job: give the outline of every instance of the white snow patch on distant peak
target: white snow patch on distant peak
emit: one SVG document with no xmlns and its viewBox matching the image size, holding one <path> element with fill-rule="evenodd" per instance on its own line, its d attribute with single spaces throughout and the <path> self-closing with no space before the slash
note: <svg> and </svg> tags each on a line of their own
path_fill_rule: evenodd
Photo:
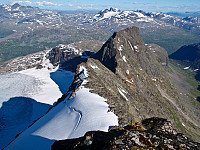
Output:
<svg viewBox="0 0 200 150">
<path fill-rule="evenodd" d="M 151 18 L 140 18 L 135 21 L 140 22 L 150 22 L 154 20 Z"/>
<path fill-rule="evenodd" d="M 124 95 L 128 93 L 124 90 L 120 88 L 118 88 L 118 90 L 120 94 L 123 98 L 125 98 L 126 101 L 128 101 L 128 98 Z"/>
<path fill-rule="evenodd" d="M 101 20 L 105 19 L 110 18 L 119 14 L 120 13 L 122 12 L 120 12 L 110 11 L 105 13 L 104 12 L 103 17 L 100 18 L 100 14 L 95 15 L 95 16 L 92 18 Z"/>
<path fill-rule="evenodd" d="M 128 15 L 133 13 L 133 11 L 124 11 L 122 12 L 125 17 L 129 16 Z"/>
<path fill-rule="evenodd" d="M 148 16 L 144 16 L 142 13 L 138 12 L 134 12 L 138 17 L 143 18 L 147 17 Z"/>
</svg>

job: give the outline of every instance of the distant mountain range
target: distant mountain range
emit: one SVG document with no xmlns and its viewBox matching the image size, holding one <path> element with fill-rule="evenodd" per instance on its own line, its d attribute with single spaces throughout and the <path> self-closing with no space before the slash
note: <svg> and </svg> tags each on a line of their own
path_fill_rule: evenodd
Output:
<svg viewBox="0 0 200 150">
<path fill-rule="evenodd" d="M 180 47 L 187 44 L 196 43 L 200 40 L 199 33 L 200 33 L 199 18 L 197 17 L 180 17 L 169 15 L 162 13 L 152 13 L 154 12 L 147 13 L 143 11 L 121 11 L 113 8 L 102 10 L 98 13 L 86 11 L 87 12 L 59 12 L 47 10 L 41 10 L 41 9 L 28 6 L 22 6 L 18 4 L 11 5 L 0 5 L 0 41 L 1 45 L 0 50 L 0 61 L 8 60 L 12 58 L 50 48 L 62 43 L 66 44 L 74 42 L 90 40 L 96 40 L 105 41 L 108 37 L 112 35 L 112 32 L 121 30 L 128 27 L 135 26 L 139 27 L 142 33 L 145 43 L 156 43 L 163 47 L 170 53 L 174 52 Z"/>
<path fill-rule="evenodd" d="M 200 17 L 200 11 L 196 11 L 198 12 L 182 12 L 184 13 L 176 12 L 168 12 L 167 14 L 175 16 L 188 17 L 189 16 L 196 17 Z"/>
</svg>

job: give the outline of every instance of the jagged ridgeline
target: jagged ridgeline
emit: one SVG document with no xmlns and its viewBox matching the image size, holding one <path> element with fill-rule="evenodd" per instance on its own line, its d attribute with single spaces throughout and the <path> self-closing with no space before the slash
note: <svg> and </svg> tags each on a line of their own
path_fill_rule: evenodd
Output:
<svg viewBox="0 0 200 150">
<path fill-rule="evenodd" d="M 84 66 L 87 70 L 88 74 L 87 82 L 85 86 L 91 90 L 89 91 L 95 93 L 107 99 L 107 102 L 111 109 L 118 117 L 120 126 L 124 126 L 132 121 L 137 121 L 151 117 L 159 117 L 166 118 L 171 121 L 173 125 L 183 132 L 191 136 L 195 139 L 197 139 L 199 131 L 198 122 L 196 122 L 181 109 L 181 104 L 177 103 L 179 99 L 175 89 L 172 85 L 167 73 L 169 71 L 168 64 L 168 56 L 165 50 L 157 45 L 153 44 L 145 44 L 137 27 L 132 27 L 115 33 L 109 38 L 98 52 L 90 57 L 86 58 L 77 57 L 64 63 L 62 66 L 69 70 L 75 70 L 78 75 L 80 66 Z M 76 69 L 72 64 L 76 64 Z M 190 130 L 186 129 L 190 128 Z"/>
<path fill-rule="evenodd" d="M 49 51 L 27 57 L 16 59 L 5 64 L 5 66 L 11 66 L 9 70 L 10 72 L 21 69 L 29 72 L 28 68 L 32 68 L 35 74 L 39 74 L 43 71 L 47 72 L 41 76 L 47 78 L 52 75 L 58 83 L 60 89 L 65 88 L 61 94 L 62 96 L 54 103 L 57 98 L 53 101 L 53 105 L 44 116 L 35 121 L 25 130 L 14 139 L 5 149 L 50 149 L 54 142 L 58 140 L 77 138 L 92 130 L 101 130 L 100 133 L 105 134 L 101 131 L 107 131 L 112 126 L 119 125 L 119 129 L 131 123 L 136 123 L 130 125 L 142 130 L 141 133 L 136 131 L 132 133 L 136 137 L 135 142 L 137 142 L 141 137 L 146 136 L 145 129 L 152 128 L 143 121 L 152 117 L 158 119 L 150 119 L 149 124 L 155 127 L 154 121 L 160 124 L 158 130 L 151 134 L 153 138 L 142 138 L 145 139 L 154 139 L 154 135 L 159 138 L 161 145 L 172 140 L 159 137 L 157 132 L 168 129 L 176 128 L 176 131 L 184 133 L 195 141 L 199 141 L 200 130 L 199 125 L 200 120 L 198 111 L 191 102 L 187 102 L 187 105 L 182 105 L 186 100 L 182 101 L 176 91 L 180 89 L 174 87 L 174 79 L 172 75 L 175 71 L 168 63 L 168 56 L 165 50 L 159 46 L 154 44 L 145 44 L 141 36 L 139 28 L 135 27 L 131 27 L 114 33 L 97 51 L 87 51 L 98 45 L 96 41 L 91 41 L 86 45 L 91 48 L 85 48 L 83 53 L 82 49 L 78 49 L 72 45 L 61 45 Z M 176 136 L 176 133 L 169 133 L 168 137 L 173 136 L 178 137 L 177 142 L 185 138 L 186 144 L 190 144 L 190 140 L 184 136 Z M 18 65 L 13 65 L 16 61 L 20 64 L 27 61 L 31 64 L 23 65 L 20 69 Z M 46 100 L 50 99 L 51 95 L 49 91 Z M 126 137 L 127 130 L 125 128 L 124 132 Z M 37 61 L 30 62 L 30 60 L 35 60 L 37 57 Z M 171 121 L 170 126 L 166 120 Z M 191 145 L 196 147 L 196 142 Z M 157 146 L 154 140 L 153 146 Z M 52 96 L 56 95 L 52 91 Z M 117 143 L 122 143 L 118 139 Z M 191 108 L 195 111 L 190 112 Z M 178 146 L 184 149 L 184 146 Z M 145 126 L 140 128 L 139 125 Z M 174 141 L 170 144 L 174 145 Z"/>
</svg>

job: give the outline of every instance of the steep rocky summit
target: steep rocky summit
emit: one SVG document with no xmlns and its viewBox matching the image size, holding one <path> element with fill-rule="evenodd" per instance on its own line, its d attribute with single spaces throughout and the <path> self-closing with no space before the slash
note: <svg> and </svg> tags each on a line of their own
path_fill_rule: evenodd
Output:
<svg viewBox="0 0 200 150">
<path fill-rule="evenodd" d="M 124 126 L 132 121 L 137 121 L 151 117 L 158 117 L 165 118 L 171 121 L 174 127 L 177 127 L 177 130 L 183 132 L 197 140 L 198 140 L 199 128 L 198 129 L 199 124 L 197 116 L 189 114 L 185 110 L 180 102 L 181 101 L 167 73 L 169 69 L 168 64 L 168 56 L 165 50 L 157 45 L 153 44 L 145 44 L 137 27 L 131 27 L 119 32 L 115 32 L 105 43 L 97 53 L 87 57 L 79 56 L 64 63 L 62 67 L 70 71 L 75 71 L 77 76 L 83 66 L 87 70 L 87 82 L 84 86 L 90 90 L 90 92 L 95 93 L 106 99 L 111 111 L 115 113 L 118 117 L 120 127 Z"/>
</svg>

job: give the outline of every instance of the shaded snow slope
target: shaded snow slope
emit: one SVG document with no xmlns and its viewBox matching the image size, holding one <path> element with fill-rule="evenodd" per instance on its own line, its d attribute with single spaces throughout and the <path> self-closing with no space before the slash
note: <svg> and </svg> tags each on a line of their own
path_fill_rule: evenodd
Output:
<svg viewBox="0 0 200 150">
<path fill-rule="evenodd" d="M 83 86 L 81 86 L 75 97 L 69 100 L 66 99 L 55 107 L 48 113 L 43 117 L 39 120 L 32 126 L 26 130 L 14 141 L 5 149 L 9 150 L 13 149 L 17 150 L 26 149 L 32 150 L 39 149 L 45 150 L 46 149 L 50 149 L 55 140 L 59 140 L 79 137 L 84 135 L 87 131 L 96 130 L 108 131 L 109 126 L 118 125 L 118 119 L 116 115 L 112 112 L 108 112 L 109 108 L 108 104 L 105 102 L 106 100 L 98 95 L 89 92 L 89 89 L 87 89 Z"/>
<path fill-rule="evenodd" d="M 24 97 L 16 97 L 12 98 L 8 101 L 3 103 L 2 107 L 0 109 L 0 138 L 1 136 L 0 145 L 0 149 L 1 149 L 6 146 L 7 146 L 10 141 L 15 139 L 15 136 L 25 130 L 29 125 L 33 123 L 33 121 L 37 119 L 41 116 L 45 114 L 50 107 L 50 105 L 39 103 L 32 99 Z"/>
</svg>

